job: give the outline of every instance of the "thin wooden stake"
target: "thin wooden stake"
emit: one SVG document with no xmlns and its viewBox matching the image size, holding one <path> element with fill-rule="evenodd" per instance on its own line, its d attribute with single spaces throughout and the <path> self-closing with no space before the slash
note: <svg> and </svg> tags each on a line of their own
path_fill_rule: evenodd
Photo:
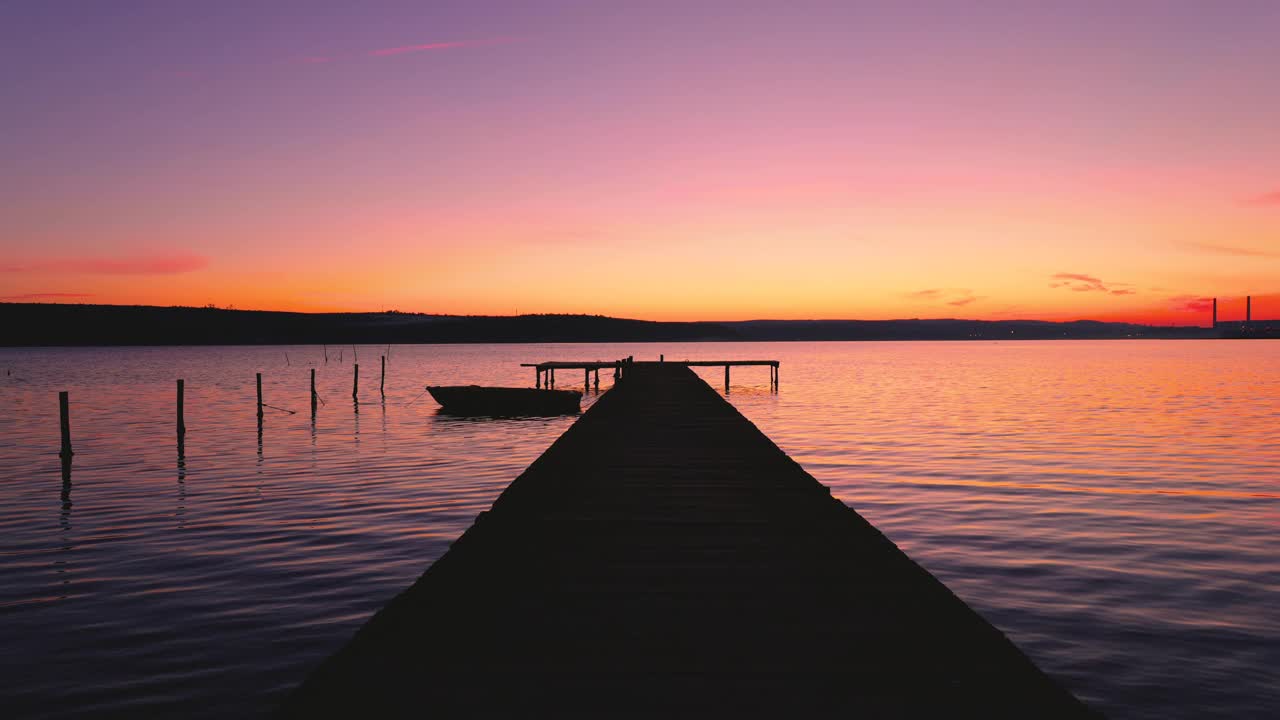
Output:
<svg viewBox="0 0 1280 720">
<path fill-rule="evenodd" d="M 380 395 L 385 396 L 385 384 L 386 362 L 386 357 L 384 354 L 381 358 L 381 367 L 380 390 Z"/>
<path fill-rule="evenodd" d="M 354 370 L 353 381 L 353 387 L 352 396 L 353 400 L 358 401 L 358 383 L 359 367 L 358 363 L 353 365 Z"/>
<path fill-rule="evenodd" d="M 61 438 L 61 446 L 60 455 L 64 461 L 68 461 L 74 453 L 72 449 L 70 433 L 69 412 L 69 394 L 66 390 L 59 392 L 59 406 Z"/>
<path fill-rule="evenodd" d="M 316 372 L 315 368 L 311 368 L 310 373 L 310 403 L 312 416 L 314 417 L 317 411 L 317 398 L 318 398 L 315 387 L 315 380 Z"/>
<path fill-rule="evenodd" d="M 186 429 L 184 415 L 184 379 L 177 379 L 176 394 L 177 405 L 176 426 L 177 436 L 180 442 L 185 435 Z"/>
<path fill-rule="evenodd" d="M 263 408 L 262 373 L 256 373 L 256 384 L 257 406 L 257 417 L 260 423 L 261 423 L 264 413 Z"/>
</svg>

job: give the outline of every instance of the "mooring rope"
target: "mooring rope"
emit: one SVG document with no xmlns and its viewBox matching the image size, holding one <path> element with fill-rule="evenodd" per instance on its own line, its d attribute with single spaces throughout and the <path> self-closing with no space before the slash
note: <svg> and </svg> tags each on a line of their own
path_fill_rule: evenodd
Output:
<svg viewBox="0 0 1280 720">
<path fill-rule="evenodd" d="M 406 407 L 414 403 L 430 391 L 424 390 L 420 395 L 416 397 L 408 403 L 406 403 Z"/>
</svg>

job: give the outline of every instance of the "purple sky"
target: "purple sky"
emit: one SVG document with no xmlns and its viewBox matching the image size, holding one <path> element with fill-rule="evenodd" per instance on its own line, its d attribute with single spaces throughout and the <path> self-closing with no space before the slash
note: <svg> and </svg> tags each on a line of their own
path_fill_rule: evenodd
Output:
<svg viewBox="0 0 1280 720">
<path fill-rule="evenodd" d="M 98 301 L 471 312 L 578 311 L 654 317 L 811 316 L 869 317 L 955 314 L 1170 318 L 1202 296 L 1276 293 L 1280 253 L 1280 2 L 867 3 L 863 2 L 156 2 L 13 0 L 0 5 L 0 297 L 89 297 Z M 529 272 L 552 272 L 570 257 L 614 262 L 628 272 L 583 277 L 569 289 L 528 281 Z M 1053 279 L 1062 274 L 1100 278 L 1107 292 L 1070 292 Z"/>
</svg>

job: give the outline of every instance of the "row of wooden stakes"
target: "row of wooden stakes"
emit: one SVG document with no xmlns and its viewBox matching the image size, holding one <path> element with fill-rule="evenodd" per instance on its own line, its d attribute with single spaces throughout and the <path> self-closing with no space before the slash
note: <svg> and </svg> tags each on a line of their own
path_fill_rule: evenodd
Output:
<svg viewBox="0 0 1280 720">
<path fill-rule="evenodd" d="M 70 426 L 69 391 L 59 391 L 59 409 L 61 440 L 60 456 L 64 464 L 69 463 L 74 454 L 71 441 Z M 185 379 L 176 379 L 176 429 L 178 440 L 181 443 L 186 433 L 184 410 L 185 400 Z M 263 402 L 262 373 L 255 373 L 257 419 L 260 427 L 264 416 L 264 408 L 282 409 L 267 405 Z M 310 368 L 310 404 L 312 417 L 317 413 L 317 405 L 320 399 L 316 389 L 316 369 Z M 358 403 L 359 364 L 353 364 L 352 400 Z M 379 393 L 385 397 L 386 355 L 381 356 L 381 374 L 379 388 Z M 292 414 L 293 411 L 283 410 Z"/>
</svg>

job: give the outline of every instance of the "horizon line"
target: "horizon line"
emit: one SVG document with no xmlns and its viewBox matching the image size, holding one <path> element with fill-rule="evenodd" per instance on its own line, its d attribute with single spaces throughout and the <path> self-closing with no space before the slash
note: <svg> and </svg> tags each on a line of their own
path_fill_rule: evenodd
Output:
<svg viewBox="0 0 1280 720">
<path fill-rule="evenodd" d="M 973 322 L 977 323 L 1028 322 L 1063 324 L 1086 322 L 1104 324 L 1159 328 L 1213 328 L 1212 323 L 1169 324 L 1165 325 L 1123 320 L 1101 320 L 1084 317 L 1060 320 L 1045 319 L 1028 316 L 993 319 L 954 317 L 909 317 L 878 319 L 847 317 L 770 318 L 762 317 L 734 320 L 699 319 L 695 320 L 658 320 L 583 312 L 546 312 L 503 314 L 476 313 L 472 314 L 439 313 L 393 309 L 360 311 L 354 310 L 327 311 L 287 310 L 207 305 L 169 305 L 69 302 L 37 302 L 0 297 L 0 305 L 28 305 L 58 307 L 100 307 L 210 310 L 225 312 L 268 313 L 303 315 L 382 315 L 393 314 L 438 317 L 473 318 L 570 317 L 589 317 L 640 322 L 676 324 L 728 324 L 762 322 L 855 322 L 878 323 L 905 322 Z M 1218 325 L 1244 323 L 1245 319 L 1231 320 L 1218 319 Z M 1274 322 L 1280 319 L 1253 318 L 1252 322 Z"/>
</svg>

